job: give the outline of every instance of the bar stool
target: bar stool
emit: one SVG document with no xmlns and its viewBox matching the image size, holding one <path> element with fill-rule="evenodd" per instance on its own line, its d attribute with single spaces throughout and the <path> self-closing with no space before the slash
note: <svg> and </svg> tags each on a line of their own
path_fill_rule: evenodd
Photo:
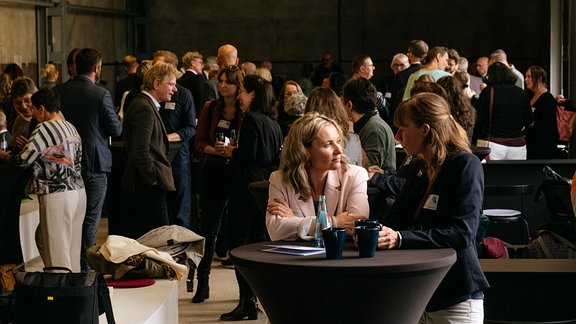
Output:
<svg viewBox="0 0 576 324">
<path fill-rule="evenodd" d="M 502 208 L 484 209 L 482 213 L 490 219 L 490 224 L 487 232 L 487 236 L 497 237 L 511 244 L 528 244 L 530 237 L 530 229 L 524 213 L 523 204 L 524 197 L 533 193 L 533 184 L 520 184 L 518 185 L 486 185 L 484 189 L 484 196 L 499 197 L 507 200 L 513 197 L 519 200 L 520 209 Z M 512 226 L 516 226 L 520 223 L 520 228 L 519 235 L 515 235 L 508 229 Z"/>
</svg>

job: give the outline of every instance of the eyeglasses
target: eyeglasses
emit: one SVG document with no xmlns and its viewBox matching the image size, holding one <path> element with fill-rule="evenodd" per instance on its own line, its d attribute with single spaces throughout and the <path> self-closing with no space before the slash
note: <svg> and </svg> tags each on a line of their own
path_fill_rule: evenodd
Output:
<svg viewBox="0 0 576 324">
<path fill-rule="evenodd" d="M 172 82 L 164 81 L 165 82 L 161 82 L 159 83 L 167 85 L 171 87 L 175 87 L 176 86 L 176 82 Z"/>
<path fill-rule="evenodd" d="M 403 63 L 394 63 L 392 66 L 395 68 L 399 67 L 403 67 L 406 65 Z"/>
<path fill-rule="evenodd" d="M 375 65 L 373 64 L 363 64 L 363 66 L 372 67 L 370 68 L 375 68 Z"/>
</svg>

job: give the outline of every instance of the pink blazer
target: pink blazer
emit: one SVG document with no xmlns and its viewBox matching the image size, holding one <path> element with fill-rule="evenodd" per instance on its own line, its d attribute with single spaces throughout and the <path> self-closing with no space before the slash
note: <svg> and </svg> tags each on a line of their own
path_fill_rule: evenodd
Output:
<svg viewBox="0 0 576 324">
<path fill-rule="evenodd" d="M 314 199 L 305 200 L 290 184 L 283 181 L 283 171 L 275 171 L 270 175 L 269 202 L 277 198 L 285 200 L 294 212 L 295 217 L 286 218 L 266 213 L 266 225 L 271 241 L 286 240 L 308 239 L 307 233 L 310 226 L 315 217 Z M 341 178 L 338 170 L 329 171 L 325 187 L 325 191 L 328 213 L 331 217 L 347 210 L 354 215 L 369 216 L 369 208 L 367 196 L 367 187 L 368 175 L 366 169 L 353 165 L 348 165 Z"/>
</svg>

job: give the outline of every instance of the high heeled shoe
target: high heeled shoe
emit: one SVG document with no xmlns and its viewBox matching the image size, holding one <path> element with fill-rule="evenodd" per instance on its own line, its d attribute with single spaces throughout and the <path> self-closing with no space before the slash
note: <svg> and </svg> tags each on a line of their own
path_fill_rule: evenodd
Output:
<svg viewBox="0 0 576 324">
<path fill-rule="evenodd" d="M 197 285 L 196 293 L 192 299 L 193 304 L 194 303 L 201 303 L 205 301 L 205 300 L 209 298 L 209 291 L 208 278 L 204 279 L 198 279 L 198 287 Z"/>
<path fill-rule="evenodd" d="M 246 319 L 249 320 L 254 320 L 258 319 L 258 312 L 257 314 L 258 309 L 255 297 L 250 297 L 248 298 L 240 298 L 239 304 L 237 305 L 235 309 L 228 313 L 222 314 L 220 317 L 221 320 L 226 321 L 238 321 Z"/>
</svg>

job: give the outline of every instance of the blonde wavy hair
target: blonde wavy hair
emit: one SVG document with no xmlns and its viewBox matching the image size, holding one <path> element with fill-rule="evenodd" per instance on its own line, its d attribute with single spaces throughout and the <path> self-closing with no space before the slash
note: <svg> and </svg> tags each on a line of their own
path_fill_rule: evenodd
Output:
<svg viewBox="0 0 576 324">
<path fill-rule="evenodd" d="M 55 65 L 47 62 L 41 70 L 41 79 L 47 81 L 56 80 L 58 76 L 58 71 Z"/>
<path fill-rule="evenodd" d="M 177 78 L 178 72 L 175 67 L 171 64 L 162 62 L 158 62 L 152 66 L 145 72 L 142 85 L 142 90 L 150 90 L 154 89 L 154 81 L 157 80 L 164 81 L 168 79 L 173 77 Z"/>
<path fill-rule="evenodd" d="M 330 126 L 334 126 L 342 139 L 342 130 L 336 121 L 317 112 L 308 112 L 298 119 L 293 123 L 283 145 L 281 156 L 280 168 L 283 172 L 284 182 L 291 184 L 300 195 L 307 199 L 312 196 L 307 169 L 308 159 L 307 149 L 309 149 L 323 127 Z M 346 168 L 346 162 L 343 160 L 341 164 L 343 170 Z"/>
<path fill-rule="evenodd" d="M 450 153 L 459 150 L 472 153 L 469 143 L 467 133 L 457 121 L 452 117 L 449 104 L 445 99 L 436 94 L 426 92 L 417 94 L 409 99 L 400 104 L 395 113 L 394 120 L 394 124 L 398 127 L 402 126 L 405 127 L 410 120 L 419 127 L 427 123 L 430 127 L 430 131 L 424 141 L 424 145 L 426 151 L 423 156 L 427 163 L 430 170 L 434 173 L 438 172 L 440 168 Z"/>
</svg>

